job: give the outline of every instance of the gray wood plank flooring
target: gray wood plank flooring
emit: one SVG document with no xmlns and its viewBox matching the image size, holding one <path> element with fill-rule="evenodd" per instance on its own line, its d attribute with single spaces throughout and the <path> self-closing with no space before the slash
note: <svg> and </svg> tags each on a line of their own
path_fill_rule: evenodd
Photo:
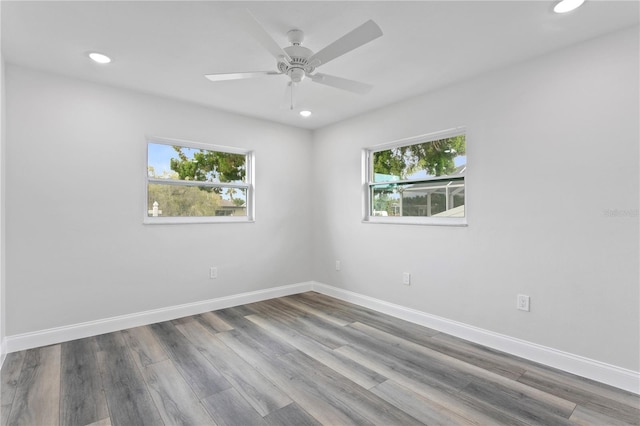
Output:
<svg viewBox="0 0 640 426">
<path fill-rule="evenodd" d="M 15 425 L 59 425 L 61 350 L 60 346 L 56 345 L 27 351 L 11 407 L 8 424 Z"/>
<path fill-rule="evenodd" d="M 60 424 L 64 425 L 71 424 L 90 424 L 109 417 L 106 398 L 102 389 L 102 382 L 98 366 L 96 344 L 95 339 L 79 339 L 60 346 L 62 351 L 61 357 L 60 412 Z"/>
<path fill-rule="evenodd" d="M 95 337 L 98 343 L 97 357 L 102 380 L 102 386 L 106 396 L 109 410 L 111 425 L 153 425 L 162 424 L 160 415 L 149 393 L 147 386 L 137 365 L 131 356 L 122 333 L 111 333 Z"/>
<path fill-rule="evenodd" d="M 209 425 L 251 426 L 256 425 L 489 425 L 640 425 L 640 396 L 546 367 L 314 292 L 310 292 L 212 312 L 45 347 L 9 354 L 1 370 L 1 425 L 62 426 Z"/>
</svg>

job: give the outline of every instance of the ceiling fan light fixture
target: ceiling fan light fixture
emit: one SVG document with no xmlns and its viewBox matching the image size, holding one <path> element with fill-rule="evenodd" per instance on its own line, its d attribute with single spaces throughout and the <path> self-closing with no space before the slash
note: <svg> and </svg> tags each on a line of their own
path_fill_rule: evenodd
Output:
<svg viewBox="0 0 640 426">
<path fill-rule="evenodd" d="M 95 62 L 101 64 L 107 64 L 111 62 L 111 58 L 103 54 L 96 52 L 92 52 L 88 54 L 89 58 L 93 60 Z"/>
<path fill-rule="evenodd" d="M 554 8 L 554 12 L 560 14 L 569 12 L 579 7 L 583 4 L 585 0 L 561 0 Z"/>
<path fill-rule="evenodd" d="M 302 68 L 294 67 L 289 70 L 289 78 L 290 76 L 292 82 L 297 83 L 301 82 L 304 78 L 305 76 L 305 72 Z"/>
<path fill-rule="evenodd" d="M 305 118 L 307 118 L 311 116 L 312 114 L 312 112 L 308 110 L 303 110 L 299 112 L 299 115 Z"/>
</svg>

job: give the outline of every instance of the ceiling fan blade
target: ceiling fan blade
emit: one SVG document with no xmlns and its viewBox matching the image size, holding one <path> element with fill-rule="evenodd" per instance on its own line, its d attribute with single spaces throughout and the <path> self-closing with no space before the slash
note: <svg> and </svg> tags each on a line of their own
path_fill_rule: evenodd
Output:
<svg viewBox="0 0 640 426">
<path fill-rule="evenodd" d="M 373 20 L 369 20 L 360 26 L 340 38 L 313 55 L 308 59 L 309 63 L 316 67 L 326 63 L 373 40 L 383 35 L 382 31 L 379 27 Z"/>
<path fill-rule="evenodd" d="M 278 60 L 284 58 L 289 62 L 291 62 L 291 58 L 268 33 L 261 24 L 247 8 L 237 12 L 238 21 L 249 34 L 264 48 L 268 51 Z"/>
<path fill-rule="evenodd" d="M 318 83 L 363 95 L 369 92 L 374 86 L 367 84 L 343 78 L 320 73 L 317 73 L 313 75 L 309 75 L 313 82 Z"/>
<path fill-rule="evenodd" d="M 209 74 L 204 76 L 211 81 L 222 81 L 244 79 L 259 77 L 262 77 L 266 75 L 280 75 L 281 73 L 277 71 L 256 71 L 254 72 L 249 72 L 227 73 L 223 73 Z"/>
</svg>

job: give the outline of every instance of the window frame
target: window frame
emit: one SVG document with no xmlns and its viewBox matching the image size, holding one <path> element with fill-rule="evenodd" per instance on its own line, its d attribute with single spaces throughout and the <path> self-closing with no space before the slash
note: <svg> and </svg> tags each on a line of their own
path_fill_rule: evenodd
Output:
<svg viewBox="0 0 640 426">
<path fill-rule="evenodd" d="M 400 147 L 429 142 L 456 136 L 465 135 L 465 145 L 468 140 L 468 134 L 465 126 L 458 127 L 436 132 L 425 134 L 367 147 L 362 150 L 362 223 L 387 224 L 420 225 L 451 226 L 468 226 L 467 182 L 468 168 L 468 160 L 465 171 L 464 179 L 465 191 L 465 217 L 416 216 L 372 216 L 372 188 L 383 183 L 374 181 L 373 153 Z M 394 183 L 419 183 L 443 180 L 440 176 L 431 178 L 411 179 L 394 181 Z M 468 158 L 468 150 L 466 154 Z"/>
<path fill-rule="evenodd" d="M 220 223 L 255 223 L 255 185 L 254 181 L 255 171 L 255 158 L 253 150 L 185 140 L 148 136 L 145 141 L 145 158 L 146 164 L 144 181 L 143 224 L 197 224 Z M 245 183 L 220 183 L 196 181 L 170 180 L 149 177 L 148 171 L 149 161 L 149 143 L 196 149 L 246 155 L 246 166 Z M 150 183 L 156 184 L 184 186 L 235 188 L 246 189 L 246 216 L 162 216 L 154 217 L 149 215 L 150 206 L 148 206 L 148 189 Z"/>
</svg>

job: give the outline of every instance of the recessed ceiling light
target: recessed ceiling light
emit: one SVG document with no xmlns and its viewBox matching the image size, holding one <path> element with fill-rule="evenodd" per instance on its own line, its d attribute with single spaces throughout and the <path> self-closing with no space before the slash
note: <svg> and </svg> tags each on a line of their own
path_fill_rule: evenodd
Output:
<svg viewBox="0 0 640 426">
<path fill-rule="evenodd" d="M 102 64 L 106 64 L 111 62 L 111 58 L 103 54 L 95 52 L 93 52 L 88 55 L 91 59 L 97 63 Z"/>
<path fill-rule="evenodd" d="M 301 111 L 299 113 L 301 116 L 306 118 L 312 115 L 311 111 L 305 110 Z"/>
<path fill-rule="evenodd" d="M 561 0 L 554 8 L 554 12 L 559 13 L 565 13 L 573 10 L 581 6 L 584 2 L 584 0 Z"/>
</svg>

